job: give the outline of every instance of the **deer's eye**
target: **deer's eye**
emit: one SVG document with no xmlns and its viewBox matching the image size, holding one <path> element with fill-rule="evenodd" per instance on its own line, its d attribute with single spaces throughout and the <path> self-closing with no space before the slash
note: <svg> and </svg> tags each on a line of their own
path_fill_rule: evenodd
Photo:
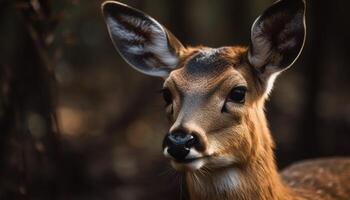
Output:
<svg viewBox="0 0 350 200">
<path fill-rule="evenodd" d="M 230 93 L 227 100 L 228 101 L 236 103 L 243 104 L 245 103 L 245 97 L 247 89 L 245 86 L 236 86 L 238 87 L 233 88 Z"/>
<path fill-rule="evenodd" d="M 162 92 L 163 98 L 166 104 L 167 107 L 169 105 L 172 104 L 173 98 L 171 93 L 169 89 L 166 88 L 162 90 Z"/>
</svg>

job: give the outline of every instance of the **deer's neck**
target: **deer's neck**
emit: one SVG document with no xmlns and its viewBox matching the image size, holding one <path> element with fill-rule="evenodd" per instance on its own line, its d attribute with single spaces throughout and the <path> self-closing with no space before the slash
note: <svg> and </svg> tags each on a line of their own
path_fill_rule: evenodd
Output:
<svg viewBox="0 0 350 200">
<path fill-rule="evenodd" d="M 248 200 L 252 199 L 257 200 L 290 200 L 294 199 L 289 189 L 282 182 L 278 173 L 274 159 L 273 152 L 273 143 L 268 129 L 263 111 L 261 110 L 261 114 L 258 110 L 251 117 L 256 117 L 259 119 L 254 119 L 253 131 L 252 135 L 257 136 L 251 159 L 246 164 L 234 166 L 234 165 L 221 169 L 217 169 L 210 171 L 202 171 L 186 174 L 186 180 L 191 200 L 211 200 L 215 199 L 230 200 Z"/>
<path fill-rule="evenodd" d="M 283 185 L 273 163 L 266 163 L 266 159 L 262 158 L 248 166 L 244 167 L 234 166 L 219 170 L 192 174 L 187 174 L 187 183 L 191 199 L 192 200 L 213 200 L 215 199 L 230 200 L 289 200 L 293 199 L 289 190 L 286 186 Z"/>
</svg>

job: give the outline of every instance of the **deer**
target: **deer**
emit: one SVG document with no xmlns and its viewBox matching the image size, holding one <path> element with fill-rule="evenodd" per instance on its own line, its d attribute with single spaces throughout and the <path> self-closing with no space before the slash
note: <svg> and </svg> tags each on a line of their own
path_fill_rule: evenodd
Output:
<svg viewBox="0 0 350 200">
<path fill-rule="evenodd" d="M 274 156 L 275 145 L 270 132 L 265 114 L 264 105 L 268 98 L 277 76 L 292 66 L 301 54 L 306 38 L 306 0 L 279 0 L 266 9 L 255 21 L 251 27 L 250 44 L 246 46 L 225 46 L 217 48 L 202 46 L 184 46 L 171 32 L 152 17 L 139 10 L 115 1 L 102 2 L 102 11 L 112 43 L 123 59 L 134 69 L 146 75 L 160 78 L 164 81 L 162 93 L 166 106 L 165 110 L 170 123 L 170 128 L 163 141 L 162 152 L 170 162 L 173 168 L 184 175 L 190 200 L 350 200 L 350 159 L 345 157 L 319 158 L 298 162 L 279 172 Z"/>
</svg>

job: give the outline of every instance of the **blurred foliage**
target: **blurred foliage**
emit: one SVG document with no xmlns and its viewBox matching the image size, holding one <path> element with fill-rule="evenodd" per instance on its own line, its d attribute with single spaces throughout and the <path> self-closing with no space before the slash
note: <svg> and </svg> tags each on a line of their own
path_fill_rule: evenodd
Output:
<svg viewBox="0 0 350 200">
<path fill-rule="evenodd" d="M 177 199 L 186 197 L 186 193 L 181 186 L 181 176 L 173 171 L 161 154 L 161 141 L 169 126 L 163 111 L 163 103 L 157 92 L 161 87 L 161 80 L 149 78 L 136 72 L 128 66 L 115 51 L 109 38 L 100 10 L 101 1 L 61 0 L 0 0 L 0 23 L 1 27 L 0 48 L 0 149 L 0 199 L 118 199 L 122 200 L 145 199 Z M 349 2 L 337 0 L 332 2 L 309 0 L 307 13 L 308 37 L 305 49 L 298 62 L 278 79 L 273 93 L 267 106 L 267 113 L 272 131 L 277 143 L 277 158 L 279 166 L 283 167 L 297 160 L 314 157 L 350 154 L 350 106 L 349 79 L 350 69 L 347 64 L 350 31 L 347 16 Z M 149 13 L 172 31 L 184 44 L 193 45 L 201 44 L 216 47 L 226 45 L 248 45 L 250 26 L 259 13 L 271 4 L 272 0 L 251 0 L 247 1 L 231 0 L 210 1 L 206 0 L 177 1 L 147 0 L 125 0 L 123 2 Z"/>
</svg>

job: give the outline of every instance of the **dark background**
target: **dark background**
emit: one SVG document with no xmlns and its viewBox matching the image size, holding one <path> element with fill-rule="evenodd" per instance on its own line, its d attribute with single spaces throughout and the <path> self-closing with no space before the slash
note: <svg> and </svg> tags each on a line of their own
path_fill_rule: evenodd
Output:
<svg viewBox="0 0 350 200">
<path fill-rule="evenodd" d="M 187 195 L 180 187 L 182 180 L 180 175 L 175 173 L 161 154 L 161 142 L 168 125 L 164 115 L 162 99 L 157 92 L 161 87 L 161 80 L 142 75 L 130 68 L 115 51 L 109 38 L 100 10 L 101 1 L 81 0 L 0 0 L 0 189 L 0 199 L 38 199 L 91 200 L 178 199 Z M 348 65 L 350 41 L 349 1 L 341 0 L 328 1 L 322 0 L 309 0 L 307 12 L 307 42 L 302 55 L 293 67 L 279 77 L 267 106 L 267 114 L 272 132 L 277 144 L 276 150 L 278 164 L 281 169 L 291 163 L 302 159 L 326 156 L 350 156 L 350 69 Z M 258 15 L 274 1 L 270 0 L 222 0 L 218 1 L 200 0 L 126 0 L 122 1 L 149 13 L 172 31 L 184 44 L 217 47 L 225 45 L 248 45 L 250 26 Z"/>
</svg>

